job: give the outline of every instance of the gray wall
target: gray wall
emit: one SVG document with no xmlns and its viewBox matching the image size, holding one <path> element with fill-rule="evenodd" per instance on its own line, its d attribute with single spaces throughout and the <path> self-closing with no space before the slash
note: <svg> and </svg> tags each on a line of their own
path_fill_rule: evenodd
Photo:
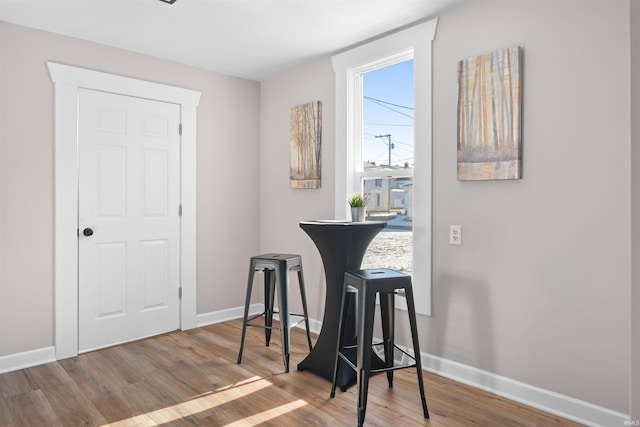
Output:
<svg viewBox="0 0 640 427">
<path fill-rule="evenodd" d="M 629 4 L 628 0 L 540 1 L 481 0 L 442 16 L 434 45 L 434 317 L 428 320 L 429 352 L 625 413 L 629 413 L 630 318 L 628 308 L 630 285 L 629 48 Z M 456 62 L 463 58 L 514 44 L 524 49 L 524 179 L 511 182 L 456 182 Z M 463 247 L 447 245 L 447 224 L 463 224 Z"/>
<path fill-rule="evenodd" d="M 631 362 L 631 420 L 640 420 L 640 222 L 638 220 L 640 213 L 640 82 L 637 78 L 640 73 L 640 3 L 636 1 L 631 1 L 631 100 L 631 163 L 632 171 L 631 188 L 632 238 L 631 242 L 632 260 L 631 268 L 632 274 L 630 307 L 632 331 L 631 340 L 632 345 Z"/>
<path fill-rule="evenodd" d="M 423 351 L 628 414 L 629 410 L 630 321 L 629 306 L 630 287 L 629 46 L 629 0 L 551 1 L 481 0 L 441 15 L 434 44 L 433 247 L 433 316 L 418 319 Z M 297 226 L 299 219 L 331 217 L 333 210 L 332 161 L 335 147 L 331 100 L 334 77 L 328 58 L 283 74 L 261 85 L 261 249 L 289 248 L 303 252 L 312 295 L 322 296 L 321 263 L 317 250 Z M 524 180 L 505 182 L 457 182 L 456 177 L 456 62 L 462 58 L 514 45 L 524 47 Z M 325 101 L 323 135 L 323 189 L 290 191 L 287 184 L 288 116 L 290 106 L 318 99 Z M 448 246 L 448 225 L 463 225 L 463 246 Z"/>
<path fill-rule="evenodd" d="M 333 218 L 334 192 L 334 101 L 335 97 L 334 76 L 330 58 L 325 58 L 274 78 L 261 84 L 261 156 L 260 248 L 262 252 L 274 251 L 300 253 L 304 261 L 305 281 L 310 316 L 315 319 L 322 319 L 324 307 L 324 273 L 320 257 L 314 244 L 298 225 L 301 220 L 324 219 Z M 289 188 L 289 116 L 291 107 L 317 100 L 322 101 L 322 180 L 320 189 L 293 190 Z M 299 309 L 300 305 L 297 290 L 292 289 L 291 304 Z"/>
<path fill-rule="evenodd" d="M 6 23 L 0 23 L 0 159 L 0 356 L 41 348 L 53 345 L 53 282 L 53 86 L 46 67 L 46 60 L 202 91 L 202 98 L 198 108 L 197 151 L 197 221 L 198 233 L 197 248 L 198 314 L 239 306 L 243 304 L 247 258 L 258 249 L 258 211 L 255 207 L 259 169 L 257 146 L 259 135 L 259 83 L 223 75 L 176 63 Z"/>
</svg>

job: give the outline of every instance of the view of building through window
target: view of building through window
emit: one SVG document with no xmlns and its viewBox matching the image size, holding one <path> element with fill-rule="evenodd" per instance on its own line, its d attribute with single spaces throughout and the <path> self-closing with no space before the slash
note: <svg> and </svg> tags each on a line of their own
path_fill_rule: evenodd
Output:
<svg viewBox="0 0 640 427">
<path fill-rule="evenodd" d="M 362 167 L 357 173 L 360 179 L 362 193 L 366 196 L 367 220 L 385 220 L 389 224 L 373 241 L 364 257 L 362 268 L 388 267 L 409 273 L 412 273 L 413 235 L 412 231 L 413 199 L 414 140 L 414 113 L 413 60 L 409 60 L 362 74 Z"/>
</svg>

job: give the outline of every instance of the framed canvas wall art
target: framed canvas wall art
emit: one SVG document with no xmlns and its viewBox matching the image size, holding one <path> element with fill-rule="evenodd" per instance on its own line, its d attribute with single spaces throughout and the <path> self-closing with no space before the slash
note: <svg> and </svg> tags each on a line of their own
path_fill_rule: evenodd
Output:
<svg viewBox="0 0 640 427">
<path fill-rule="evenodd" d="M 499 180 L 520 179 L 522 175 L 522 49 L 517 46 L 465 59 L 458 62 L 457 153 L 457 180 Z"/>
<path fill-rule="evenodd" d="M 322 101 L 316 101 L 290 108 L 290 188 L 297 189 L 312 189 L 321 187 L 321 153 L 322 119 Z"/>
</svg>

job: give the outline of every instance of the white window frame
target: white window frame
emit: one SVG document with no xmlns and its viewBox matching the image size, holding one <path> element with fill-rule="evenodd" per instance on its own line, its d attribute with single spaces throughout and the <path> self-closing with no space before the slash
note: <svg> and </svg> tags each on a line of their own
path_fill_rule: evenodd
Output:
<svg viewBox="0 0 640 427">
<path fill-rule="evenodd" d="M 358 82 L 363 71 L 380 68 L 385 63 L 397 63 L 400 56 L 413 54 L 414 66 L 414 143 L 415 165 L 414 171 L 413 270 L 413 285 L 416 302 L 416 312 L 431 316 L 431 273 L 432 173 L 432 45 L 438 20 L 433 19 L 331 57 L 335 74 L 336 105 L 335 170 L 335 219 L 348 218 L 347 196 L 358 191 L 361 175 L 358 165 L 362 164 L 360 145 L 362 129 L 360 125 L 362 114 L 362 85 Z"/>
</svg>

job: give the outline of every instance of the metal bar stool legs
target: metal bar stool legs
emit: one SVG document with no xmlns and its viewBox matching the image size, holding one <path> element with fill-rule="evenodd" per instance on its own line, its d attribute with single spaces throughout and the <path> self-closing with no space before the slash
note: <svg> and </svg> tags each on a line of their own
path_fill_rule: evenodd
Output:
<svg viewBox="0 0 640 427">
<path fill-rule="evenodd" d="M 249 311 L 251 303 L 251 299 L 255 267 L 255 262 L 254 264 L 253 258 L 250 263 L 245 303 L 240 347 L 237 362 L 239 364 L 241 363 L 245 340 L 246 330 L 249 320 Z M 267 295 L 265 297 L 265 322 L 266 324 L 267 312 L 266 306 L 269 305 Z M 271 329 L 265 325 L 265 332 L 267 344 L 269 342 L 270 336 L 266 331 Z M 265 287 L 265 294 L 266 294 L 266 285 Z M 265 278 L 265 284 L 266 282 L 266 276 Z"/>
<path fill-rule="evenodd" d="M 288 266 L 284 263 L 278 263 L 278 264 L 275 270 L 275 280 L 278 287 L 276 293 L 278 298 L 278 302 L 280 318 L 280 331 L 283 361 L 285 368 L 285 372 L 289 372 L 290 348 L 290 329 L 289 290 Z M 272 307 L 272 315 L 273 313 L 273 305 Z M 274 329 L 272 325 L 270 329 Z"/>
<path fill-rule="evenodd" d="M 283 362 L 285 367 L 285 372 L 289 372 L 290 336 L 290 329 L 302 321 L 305 323 L 307 338 L 310 351 L 312 347 L 306 299 L 301 259 L 299 255 L 273 253 L 252 257 L 251 259 L 248 277 L 247 290 L 243 320 L 242 335 L 237 363 L 241 364 L 245 341 L 246 330 L 248 326 L 265 328 L 265 344 L 269 347 L 272 329 L 277 329 L 281 330 L 281 338 Z M 265 307 L 264 312 L 249 317 L 249 312 L 255 271 L 264 271 L 264 295 Z M 289 271 L 297 271 L 303 308 L 303 315 L 290 313 L 289 302 Z M 280 327 L 273 327 L 273 316 L 277 312 L 280 316 Z M 255 319 L 264 315 L 264 326 L 250 323 Z M 301 321 L 291 325 L 290 316 L 302 317 Z M 278 312 L 274 311 L 274 300 L 276 296 L 278 300 Z"/>
<path fill-rule="evenodd" d="M 410 322 L 410 327 L 413 340 L 414 355 L 415 355 L 414 359 L 418 376 L 418 381 L 424 418 L 429 418 L 428 408 L 425 395 L 420 353 L 417 329 L 417 322 L 416 318 L 414 298 L 411 285 L 405 289 L 405 294 Z"/>
<path fill-rule="evenodd" d="M 395 332 L 395 292 L 387 292 L 383 293 L 380 293 L 380 304 L 383 340 L 383 345 L 385 361 L 387 367 L 390 368 L 394 366 L 394 354 Z M 393 370 L 390 369 L 386 372 L 389 388 L 393 388 Z"/>
<path fill-rule="evenodd" d="M 357 409 L 358 425 L 362 426 L 364 421 L 367 403 L 369 379 L 371 370 L 373 337 L 373 321 L 375 313 L 375 293 L 366 289 L 358 292 L 357 324 L 357 358 L 356 375 L 358 387 L 358 404 Z"/>
<path fill-rule="evenodd" d="M 306 334 L 310 351 L 311 351 L 312 347 L 312 343 L 311 339 L 308 312 L 307 304 L 306 299 L 306 294 L 304 282 L 304 278 L 302 264 L 301 262 L 297 268 L 299 288 L 301 297 L 303 310 L 303 317 L 305 324 Z"/>
<path fill-rule="evenodd" d="M 347 365 L 356 370 L 358 389 L 358 426 L 362 426 L 365 418 L 370 373 L 386 372 L 389 388 L 393 387 L 393 370 L 415 367 L 418 377 L 418 382 L 424 418 L 429 418 L 424 389 L 414 302 L 411 283 L 411 277 L 403 273 L 388 269 L 378 269 L 376 270 L 360 270 L 346 272 L 342 295 L 338 337 L 331 392 L 330 396 L 335 398 L 335 392 L 341 359 Z M 414 353 L 414 357 L 396 346 L 394 341 L 395 311 L 394 301 L 397 292 L 406 296 Z M 346 309 L 352 293 L 357 293 L 358 303 L 356 324 L 357 336 L 357 355 L 355 361 L 349 359 L 347 351 L 352 347 L 344 343 L 347 316 Z M 382 343 L 373 344 L 373 330 L 376 300 L 376 295 L 380 295 L 380 303 L 383 338 Z M 384 349 L 384 363 L 379 367 L 373 365 L 373 346 L 382 344 Z M 404 352 L 415 363 L 394 366 L 394 349 Z"/>
<path fill-rule="evenodd" d="M 273 311 L 274 303 L 275 289 L 276 279 L 276 275 L 274 271 L 270 269 L 264 269 L 264 290 L 265 312 L 264 318 L 265 324 L 265 342 L 266 346 L 269 346 L 271 337 L 274 309 Z M 253 282 L 253 273 L 250 278 Z"/>
</svg>

